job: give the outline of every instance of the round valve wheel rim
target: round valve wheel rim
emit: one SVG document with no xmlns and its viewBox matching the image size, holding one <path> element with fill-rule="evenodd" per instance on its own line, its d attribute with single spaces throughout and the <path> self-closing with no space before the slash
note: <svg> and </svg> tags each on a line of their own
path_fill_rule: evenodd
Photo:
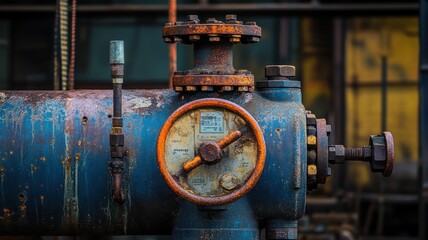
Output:
<svg viewBox="0 0 428 240">
<path fill-rule="evenodd" d="M 206 98 L 193 101 L 182 106 L 172 113 L 166 121 L 160 132 L 157 143 L 157 158 L 160 171 L 166 182 L 171 188 L 176 193 L 181 197 L 189 201 L 199 205 L 223 205 L 234 201 L 242 197 L 252 189 L 258 181 L 262 173 L 264 166 L 266 155 L 266 148 L 262 131 L 257 122 L 245 109 L 236 104 L 226 100 L 211 98 Z M 206 197 L 191 193 L 180 185 L 177 182 L 169 172 L 167 168 L 165 156 L 165 149 L 167 137 L 170 130 L 176 121 L 185 114 L 193 110 L 206 107 L 223 108 L 228 110 L 238 115 L 244 119 L 254 134 L 257 145 L 257 157 L 254 169 L 251 175 L 245 183 L 238 189 L 228 194 L 215 197 Z"/>
</svg>

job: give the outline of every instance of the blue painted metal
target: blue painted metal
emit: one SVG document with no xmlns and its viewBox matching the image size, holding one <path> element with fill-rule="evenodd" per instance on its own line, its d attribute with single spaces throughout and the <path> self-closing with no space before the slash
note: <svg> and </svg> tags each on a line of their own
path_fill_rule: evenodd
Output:
<svg viewBox="0 0 428 240">
<path fill-rule="evenodd" d="M 305 112 L 301 100 L 301 90 L 294 84 L 287 88 L 262 88 L 253 93 L 206 93 L 180 94 L 167 90 L 129 90 L 123 92 L 123 108 L 125 145 L 130 150 L 123 183 L 127 194 L 127 202 L 122 206 L 115 204 L 111 197 L 111 176 L 106 164 L 110 160 L 109 135 L 111 129 L 112 91 L 88 90 L 62 92 L 50 91 L 8 91 L 0 93 L 0 127 L 3 131 L 0 137 L 0 210 L 0 234 L 160 234 L 164 235 L 174 233 L 176 238 L 192 238 L 208 236 L 228 239 L 232 236 L 240 239 L 257 238 L 260 227 L 268 226 L 289 227 L 291 222 L 302 216 L 304 212 L 306 189 L 306 137 Z M 258 122 L 264 134 L 267 150 L 266 164 L 261 178 L 252 191 L 243 198 L 221 209 L 199 209 L 194 205 L 179 199 L 166 184 L 159 171 L 156 159 L 156 141 L 160 130 L 166 119 L 175 109 L 193 100 L 208 97 L 217 97 L 231 101 L 245 108 Z"/>
</svg>

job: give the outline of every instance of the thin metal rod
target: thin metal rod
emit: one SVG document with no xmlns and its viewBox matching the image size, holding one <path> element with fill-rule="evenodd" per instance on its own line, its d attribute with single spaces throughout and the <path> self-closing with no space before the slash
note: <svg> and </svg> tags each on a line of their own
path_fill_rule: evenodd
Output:
<svg viewBox="0 0 428 240">
<path fill-rule="evenodd" d="M 113 117 L 122 117 L 122 84 L 118 83 L 113 83 Z"/>
<path fill-rule="evenodd" d="M 176 43 L 169 45 L 169 88 L 172 88 L 173 83 L 172 82 L 172 77 L 174 76 L 174 72 L 175 72 L 177 68 L 176 64 L 177 60 Z M 168 20 L 171 24 L 176 22 L 176 18 L 177 6 L 176 0 L 169 0 L 168 19 Z"/>
<path fill-rule="evenodd" d="M 68 88 L 69 90 L 73 90 L 74 89 L 75 75 L 75 47 L 76 33 L 75 35 L 76 27 L 76 0 L 72 0 L 71 13 L 71 37 L 70 56 L 70 60 L 68 84 Z"/>
<path fill-rule="evenodd" d="M 61 70 L 61 89 L 63 90 L 67 90 L 68 62 L 68 50 L 69 52 L 68 45 L 68 0 L 59 0 L 59 8 L 60 14 L 59 12 L 60 17 L 59 21 L 60 31 L 60 56 L 61 62 L 60 66 Z"/>
</svg>

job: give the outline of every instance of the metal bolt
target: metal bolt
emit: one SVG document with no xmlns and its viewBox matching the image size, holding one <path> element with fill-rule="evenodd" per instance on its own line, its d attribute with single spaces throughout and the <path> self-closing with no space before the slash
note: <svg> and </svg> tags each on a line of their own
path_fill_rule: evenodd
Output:
<svg viewBox="0 0 428 240">
<path fill-rule="evenodd" d="M 227 22 L 228 21 L 236 21 L 237 19 L 237 15 L 233 14 L 227 14 L 225 18 Z"/>
<path fill-rule="evenodd" d="M 174 42 L 178 42 L 178 43 L 182 42 L 182 38 L 178 37 L 174 37 Z"/>
<path fill-rule="evenodd" d="M 310 164 L 309 166 L 308 164 L 308 168 L 307 172 L 308 176 L 316 176 L 317 174 L 317 168 L 315 164 Z"/>
<path fill-rule="evenodd" d="M 164 42 L 167 43 L 172 43 L 172 42 L 171 38 L 167 37 L 164 37 Z"/>
<path fill-rule="evenodd" d="M 307 137 L 307 144 L 310 145 L 316 145 L 317 141 L 316 136 L 312 135 L 311 135 Z"/>
<path fill-rule="evenodd" d="M 260 41 L 260 38 L 258 37 L 247 37 L 246 39 L 247 43 L 256 43 Z"/>
<path fill-rule="evenodd" d="M 211 86 L 202 86 L 201 89 L 203 91 L 213 91 L 213 87 Z"/>
<path fill-rule="evenodd" d="M 196 86 L 186 86 L 186 91 L 196 91 Z"/>
<path fill-rule="evenodd" d="M 197 21 L 195 22 L 199 21 L 198 16 L 199 15 L 187 15 L 187 21 Z"/>
<path fill-rule="evenodd" d="M 269 78 L 270 77 L 295 77 L 295 67 L 291 65 L 269 65 L 265 67 L 265 76 Z"/>
<path fill-rule="evenodd" d="M 245 25 L 256 25 L 256 22 L 252 21 L 248 22 L 246 22 Z"/>
<path fill-rule="evenodd" d="M 238 91 L 241 92 L 248 92 L 249 90 L 248 86 L 240 86 L 239 88 L 238 86 Z"/>
<path fill-rule="evenodd" d="M 169 22 L 167 24 L 166 22 L 164 26 L 173 26 L 174 24 Z"/>
<path fill-rule="evenodd" d="M 190 35 L 189 38 L 190 41 L 196 41 L 200 40 L 200 35 Z"/>
<path fill-rule="evenodd" d="M 176 92 L 180 92 L 183 91 L 183 87 L 181 86 L 175 86 L 174 89 Z"/>
<path fill-rule="evenodd" d="M 248 70 L 242 69 L 238 69 L 240 70 L 236 70 L 235 74 L 247 74 L 250 72 Z"/>
<path fill-rule="evenodd" d="M 231 35 L 230 39 L 229 37 L 229 42 L 234 43 L 239 43 L 240 41 L 241 35 Z"/>
<path fill-rule="evenodd" d="M 233 190 L 234 189 L 238 186 L 238 178 L 234 175 L 231 173 L 226 173 L 221 176 L 219 182 L 221 187 L 229 191 Z"/>
<path fill-rule="evenodd" d="M 233 91 L 233 87 L 231 86 L 223 86 L 222 88 L 221 86 L 221 91 Z"/>
<path fill-rule="evenodd" d="M 209 39 L 207 39 L 211 42 L 219 42 L 220 41 L 220 37 L 218 35 L 214 34 L 210 34 L 208 35 Z"/>
<path fill-rule="evenodd" d="M 207 23 L 217 23 L 218 21 L 214 18 L 208 18 L 206 22 Z"/>
</svg>

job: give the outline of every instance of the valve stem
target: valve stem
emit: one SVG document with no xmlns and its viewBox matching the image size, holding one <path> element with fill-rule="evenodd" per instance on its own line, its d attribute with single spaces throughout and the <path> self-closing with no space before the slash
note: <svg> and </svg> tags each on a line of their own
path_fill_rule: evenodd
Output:
<svg viewBox="0 0 428 240">
<path fill-rule="evenodd" d="M 123 204 L 126 200 L 126 198 L 122 186 L 122 175 L 124 164 L 125 151 L 124 142 L 124 135 L 122 129 L 123 125 L 122 110 L 122 87 L 124 71 L 124 41 L 110 41 L 110 56 L 111 72 L 113 87 L 113 107 L 112 130 L 110 134 L 110 142 L 111 160 L 109 164 L 112 174 L 112 182 L 113 188 L 112 193 L 114 201 L 119 204 Z"/>
</svg>

